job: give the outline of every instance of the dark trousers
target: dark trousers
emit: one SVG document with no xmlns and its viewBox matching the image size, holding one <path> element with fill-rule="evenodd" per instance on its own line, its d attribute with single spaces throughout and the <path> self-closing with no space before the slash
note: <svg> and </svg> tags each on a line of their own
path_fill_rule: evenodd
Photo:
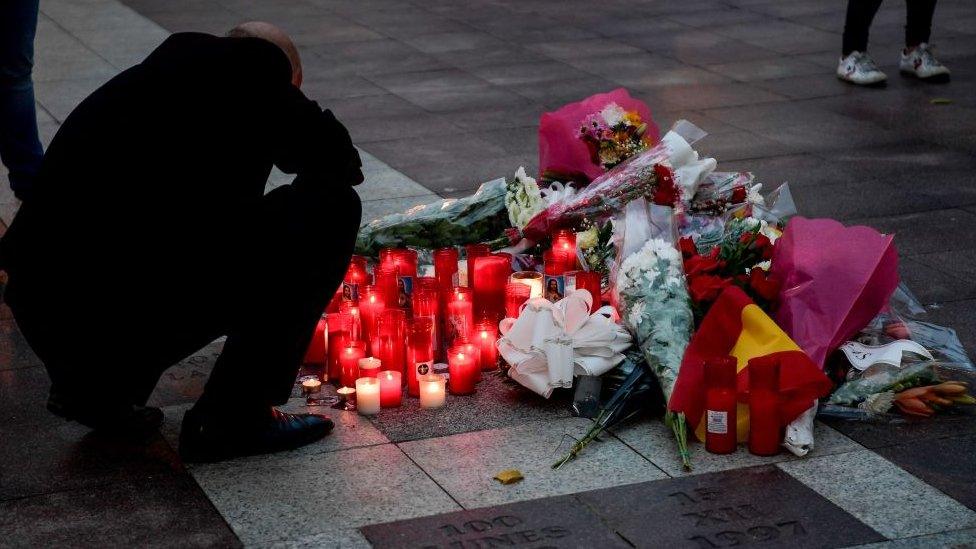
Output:
<svg viewBox="0 0 976 549">
<path fill-rule="evenodd" d="M 40 167 L 43 150 L 38 136 L 35 101 L 31 76 L 33 64 L 33 46 L 38 15 L 38 0 L 2 0 L 0 4 L 0 159 L 8 168 L 11 187 L 17 196 L 23 198 L 27 193 Z"/>
<path fill-rule="evenodd" d="M 854 51 L 864 52 L 867 50 L 870 26 L 883 0 L 848 0 L 848 4 L 843 39 L 842 53 L 845 57 Z M 906 0 L 907 12 L 905 31 L 905 41 L 906 47 L 913 47 L 923 42 L 929 41 L 933 16 L 936 5 L 936 0 Z"/>
<path fill-rule="evenodd" d="M 287 400 L 318 320 L 346 272 L 360 223 L 361 207 L 357 193 L 350 186 L 324 188 L 295 184 L 281 187 L 264 196 L 259 212 L 253 212 L 253 230 L 244 231 L 237 242 L 215 242 L 217 249 L 233 251 L 230 260 L 210 263 L 180 258 L 178 241 L 167 254 L 174 267 L 147 273 L 121 287 L 73 287 L 71 277 L 56 277 L 39 265 L 40 277 L 12 270 L 6 298 L 27 341 L 47 367 L 53 386 L 69 404 L 90 409 L 144 404 L 164 370 L 222 335 L 228 336 L 198 405 L 208 410 L 238 413 L 282 403 Z M 140 228 L 128 228 L 129 239 L 138 242 Z M 127 248 L 121 246 L 117 253 L 123 258 Z"/>
</svg>

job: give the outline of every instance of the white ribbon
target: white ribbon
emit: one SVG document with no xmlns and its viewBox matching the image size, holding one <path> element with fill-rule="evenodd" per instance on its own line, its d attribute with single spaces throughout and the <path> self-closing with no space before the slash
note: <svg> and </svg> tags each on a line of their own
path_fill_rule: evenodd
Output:
<svg viewBox="0 0 976 549">
<path fill-rule="evenodd" d="M 577 290 L 554 304 L 542 298 L 532 299 L 525 303 L 518 319 L 507 319 L 500 324 L 503 337 L 496 342 L 501 355 L 511 365 L 509 376 L 524 386 L 546 398 L 550 396 L 554 388 L 570 388 L 575 375 L 602 375 L 624 360 L 623 352 L 632 344 L 631 335 L 607 316 L 613 316 L 613 308 L 605 307 L 590 315 L 590 310 L 593 298 L 587 290 Z"/>
</svg>

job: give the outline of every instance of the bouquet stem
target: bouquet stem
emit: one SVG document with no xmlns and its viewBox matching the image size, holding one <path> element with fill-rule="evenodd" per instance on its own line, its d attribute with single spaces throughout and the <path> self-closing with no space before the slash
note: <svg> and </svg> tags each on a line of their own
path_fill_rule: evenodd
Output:
<svg viewBox="0 0 976 549">
<path fill-rule="evenodd" d="M 603 409 L 594 421 L 594 425 L 587 431 L 583 437 L 575 442 L 568 453 L 551 466 L 553 469 L 557 469 L 576 458 L 579 453 L 602 433 L 606 427 L 605 423 L 608 414 L 606 409 Z"/>
<path fill-rule="evenodd" d="M 687 441 L 687 424 L 685 416 L 683 412 L 676 413 L 669 410 L 665 417 L 666 424 L 670 426 L 675 437 L 678 448 L 678 453 L 685 471 L 691 471 L 692 469 L 689 451 Z"/>
</svg>

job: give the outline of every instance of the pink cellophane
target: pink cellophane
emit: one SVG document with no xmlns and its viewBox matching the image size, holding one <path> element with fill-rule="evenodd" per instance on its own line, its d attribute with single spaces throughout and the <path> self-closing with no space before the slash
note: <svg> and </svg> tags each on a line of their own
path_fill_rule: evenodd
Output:
<svg viewBox="0 0 976 549">
<path fill-rule="evenodd" d="M 826 357 L 870 322 L 886 305 L 898 283 L 898 258 L 892 235 L 883 235 L 871 228 L 863 226 L 846 227 L 834 220 L 794 217 L 789 222 L 781 238 L 776 241 L 771 273 L 782 285 L 775 321 L 797 343 L 818 366 L 823 367 Z"/>
<path fill-rule="evenodd" d="M 566 173 L 582 172 L 591 180 L 606 172 L 603 167 L 593 163 L 588 147 L 580 138 L 580 126 L 588 116 L 600 112 L 608 104 L 615 103 L 626 111 L 636 111 L 647 126 L 646 134 L 656 143 L 659 137 L 658 129 L 652 119 L 649 107 L 642 101 L 632 98 L 625 89 L 621 88 L 605 93 L 597 94 L 575 103 L 568 104 L 556 111 L 544 113 L 540 119 L 539 136 L 539 162 L 540 174 L 549 170 Z"/>
</svg>

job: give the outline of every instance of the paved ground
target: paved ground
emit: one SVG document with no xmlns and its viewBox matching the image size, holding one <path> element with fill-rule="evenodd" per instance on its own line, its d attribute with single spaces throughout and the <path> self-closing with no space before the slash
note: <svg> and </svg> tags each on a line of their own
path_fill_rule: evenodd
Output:
<svg viewBox="0 0 976 549">
<path fill-rule="evenodd" d="M 720 169 L 751 169 L 770 184 L 790 180 L 802 213 L 865 222 L 897 235 L 904 277 L 928 307 L 931 320 L 957 328 L 971 355 L 976 349 L 976 140 L 976 9 L 967 0 L 940 1 L 934 38 L 955 76 L 948 86 L 927 86 L 897 77 L 895 67 L 904 3 L 888 1 L 876 19 L 871 49 L 893 80 L 885 90 L 846 87 L 833 78 L 844 3 L 815 0 L 496 1 L 296 0 L 42 0 L 36 75 L 40 126 L 46 143 L 75 104 L 96 86 L 141 58 L 172 31 L 220 32 L 244 19 L 267 19 L 294 33 L 303 49 L 308 94 L 338 112 L 365 153 L 368 183 L 361 188 L 368 218 L 470 190 L 482 181 L 536 165 L 535 129 L 540 113 L 594 92 L 625 86 L 650 104 L 660 125 L 687 117 L 711 133 L 699 149 L 718 158 Z M 808 459 L 711 456 L 696 450 L 694 476 L 681 473 L 662 423 L 650 419 L 622 428 L 558 472 L 548 470 L 553 452 L 586 424 L 569 416 L 564 401 L 543 402 L 496 378 L 484 383 L 475 397 L 459 399 L 435 414 L 411 407 L 370 420 L 335 411 L 339 427 L 330 439 L 297 452 L 196 467 L 184 467 L 171 449 L 182 412 L 198 394 L 221 343 L 212 344 L 168 372 L 152 400 L 168 412 L 165 433 L 145 449 L 102 440 L 43 411 L 48 379 L 5 310 L 0 308 L 0 530 L 4 545 L 221 546 L 388 546 L 688 545 L 708 548 L 746 544 L 836 546 L 875 543 L 890 547 L 969 546 L 976 543 L 976 422 L 963 418 L 888 426 L 818 424 L 818 449 Z M 490 477 L 511 466 L 525 472 L 525 482 L 502 487 Z M 6 189 L 0 192 L 0 216 L 8 223 L 17 205 Z M 457 514 L 375 526 L 448 512 Z"/>
</svg>

